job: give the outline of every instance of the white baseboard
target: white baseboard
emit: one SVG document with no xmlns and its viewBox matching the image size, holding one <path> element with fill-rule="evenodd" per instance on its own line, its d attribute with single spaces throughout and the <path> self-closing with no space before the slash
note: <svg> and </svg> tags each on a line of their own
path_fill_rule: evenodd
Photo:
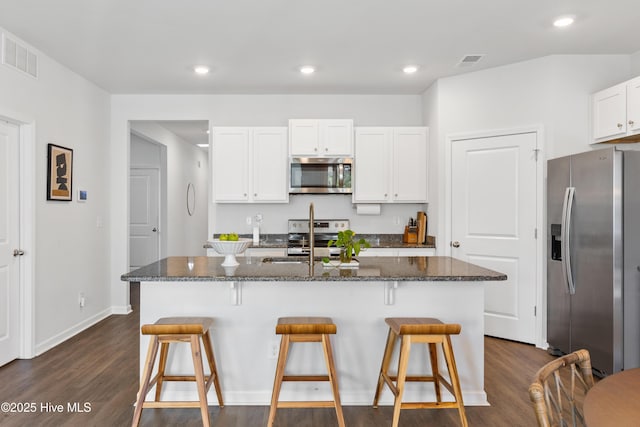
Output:
<svg viewBox="0 0 640 427">
<path fill-rule="evenodd" d="M 110 307 L 96 314 L 48 339 L 41 343 L 36 345 L 34 357 L 38 356 L 60 344 L 88 328 L 94 325 L 112 314 L 112 308 Z"/>
<path fill-rule="evenodd" d="M 111 314 L 122 315 L 130 314 L 132 312 L 132 308 L 130 304 L 125 306 L 112 306 L 111 309 Z"/>
</svg>

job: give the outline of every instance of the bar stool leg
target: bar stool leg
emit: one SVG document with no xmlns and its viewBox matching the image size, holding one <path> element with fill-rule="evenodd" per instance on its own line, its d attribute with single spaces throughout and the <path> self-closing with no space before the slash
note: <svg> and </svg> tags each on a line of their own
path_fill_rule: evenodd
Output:
<svg viewBox="0 0 640 427">
<path fill-rule="evenodd" d="M 154 365 L 158 349 L 158 336 L 151 336 L 143 372 L 141 385 L 138 394 L 132 422 L 132 427 L 137 427 L 139 424 L 143 407 L 143 403 L 147 394 L 152 372 L 153 366 Z"/>
<path fill-rule="evenodd" d="M 394 402 L 394 407 L 392 427 L 396 427 L 398 426 L 404 388 L 411 346 L 411 335 L 403 335 L 401 338 L 401 344 L 398 367 L 397 384 L 396 383 L 397 393 Z"/>
<path fill-rule="evenodd" d="M 210 381 L 212 380 L 220 407 L 224 407 L 223 396 L 222 398 L 221 388 L 219 384 L 219 379 L 212 346 L 211 338 L 208 329 L 203 336 L 203 343 L 209 366 L 211 378 Z"/>
<path fill-rule="evenodd" d="M 159 401 L 161 396 L 161 392 L 163 384 L 167 358 L 169 344 L 164 342 L 160 346 L 160 356 L 158 368 L 155 397 L 155 401 Z"/>
<path fill-rule="evenodd" d="M 275 419 L 276 411 L 278 405 L 278 401 L 284 374 L 289 347 L 290 337 L 288 334 L 283 334 L 281 340 L 274 383 L 270 411 L 268 421 L 268 427 L 272 426 Z"/>
<path fill-rule="evenodd" d="M 345 427 L 343 413 L 339 393 L 338 381 L 335 369 L 335 364 L 334 364 L 332 348 L 329 335 L 323 333 L 322 338 L 322 342 L 329 379 L 333 392 L 335 409 L 339 427 Z"/>
<path fill-rule="evenodd" d="M 190 339 L 195 376 L 199 398 L 202 418 L 203 422 L 203 426 L 208 427 L 210 426 L 207 399 L 204 376 L 204 371 L 201 352 L 200 337 L 197 335 L 191 335 Z"/>
<path fill-rule="evenodd" d="M 441 404 L 441 397 L 440 380 L 438 362 L 437 348 L 435 343 L 428 343 L 432 373 L 437 402 Z"/>
<path fill-rule="evenodd" d="M 463 401 L 461 389 L 453 352 L 450 336 L 446 335 L 446 340 L 443 344 L 443 348 L 447 364 L 452 386 L 454 390 L 454 395 L 458 405 L 458 410 L 462 427 L 468 427 Z"/>
<path fill-rule="evenodd" d="M 376 408 L 378 407 L 378 401 L 383 387 L 385 382 L 384 375 L 388 374 L 388 370 L 390 363 L 397 336 L 390 328 L 388 335 L 380 371 L 378 383 L 376 391 L 373 402 L 373 407 Z"/>
</svg>

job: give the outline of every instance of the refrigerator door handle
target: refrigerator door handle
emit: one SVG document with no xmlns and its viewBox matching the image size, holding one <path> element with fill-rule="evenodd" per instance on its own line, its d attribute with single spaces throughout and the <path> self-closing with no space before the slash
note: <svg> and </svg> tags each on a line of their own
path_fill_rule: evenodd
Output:
<svg viewBox="0 0 640 427">
<path fill-rule="evenodd" d="M 563 205 L 561 232 L 562 248 L 562 266 L 568 289 L 570 295 L 575 294 L 575 284 L 573 278 L 571 264 L 571 241 L 570 243 L 572 210 L 575 192 L 575 187 L 566 187 Z"/>
</svg>

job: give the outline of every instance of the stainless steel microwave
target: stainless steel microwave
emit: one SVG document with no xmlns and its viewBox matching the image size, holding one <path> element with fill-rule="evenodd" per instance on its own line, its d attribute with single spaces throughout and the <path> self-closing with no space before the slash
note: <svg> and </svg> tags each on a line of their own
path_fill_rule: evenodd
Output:
<svg viewBox="0 0 640 427">
<path fill-rule="evenodd" d="M 352 193 L 352 181 L 353 159 L 349 158 L 323 157 L 308 157 L 304 158 L 298 157 L 294 157 L 290 159 L 290 185 L 289 192 L 294 194 L 299 193 L 316 194 L 325 193 L 342 193 L 347 194 Z"/>
</svg>

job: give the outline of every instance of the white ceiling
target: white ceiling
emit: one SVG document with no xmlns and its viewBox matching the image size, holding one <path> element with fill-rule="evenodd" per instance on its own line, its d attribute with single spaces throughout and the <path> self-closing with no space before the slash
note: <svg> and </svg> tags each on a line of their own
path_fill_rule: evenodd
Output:
<svg viewBox="0 0 640 427">
<path fill-rule="evenodd" d="M 185 141 L 195 145 L 200 144 L 209 144 L 209 136 L 207 133 L 208 125 L 208 121 L 196 120 L 181 120 L 179 121 L 156 121 L 155 123 L 165 128 Z"/>
<path fill-rule="evenodd" d="M 0 25 L 48 55 L 111 93 L 368 93 L 419 94 L 437 78 L 525 60 L 551 54 L 630 54 L 640 50 L 640 0 L 237 0 L 225 1 L 203 0 L 0 0 Z M 576 22 L 571 28 L 559 29 L 552 27 L 553 18 L 562 14 L 575 14 Z M 456 64 L 467 54 L 487 54 L 478 64 L 469 68 L 457 68 Z M 195 76 L 191 69 L 197 64 L 206 64 L 213 70 L 205 77 Z M 302 76 L 297 69 L 304 64 L 316 65 L 318 71 L 310 76 Z M 417 64 L 421 69 L 410 77 L 400 71 L 405 64 Z"/>
</svg>

